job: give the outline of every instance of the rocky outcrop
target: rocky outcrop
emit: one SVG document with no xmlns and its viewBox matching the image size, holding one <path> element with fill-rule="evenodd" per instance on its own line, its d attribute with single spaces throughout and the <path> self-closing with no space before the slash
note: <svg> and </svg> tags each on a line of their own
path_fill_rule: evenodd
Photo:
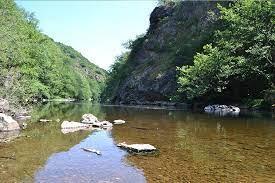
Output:
<svg viewBox="0 0 275 183">
<path fill-rule="evenodd" d="M 12 117 L 7 115 L 3 113 L 0 113 L 0 132 L 3 131 L 7 131 L 20 130 L 20 126 L 19 125 Z"/>
<path fill-rule="evenodd" d="M 204 1 L 184 1 L 179 3 L 169 3 L 168 5 L 156 7 L 151 14 L 150 19 L 150 26 L 146 35 L 136 40 L 136 45 L 133 47 L 127 62 L 129 70 L 126 77 L 123 77 L 111 101 L 112 103 L 121 104 L 141 104 L 152 103 L 156 101 L 163 102 L 170 101 L 170 97 L 174 95 L 177 89 L 177 83 L 176 76 L 177 74 L 176 67 L 192 63 L 193 55 L 201 48 L 212 33 L 212 26 L 214 23 L 216 14 L 209 16 L 209 11 L 217 12 L 216 5 L 217 2 L 211 1 L 202 2 Z"/>
</svg>

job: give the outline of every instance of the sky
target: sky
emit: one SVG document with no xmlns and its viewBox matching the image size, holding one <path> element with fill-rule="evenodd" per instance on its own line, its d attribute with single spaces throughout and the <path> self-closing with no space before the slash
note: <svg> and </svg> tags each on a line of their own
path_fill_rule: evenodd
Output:
<svg viewBox="0 0 275 183">
<path fill-rule="evenodd" d="M 131 39 L 135 39 L 137 35 L 144 34 L 149 27 L 149 18 L 152 11 L 157 5 L 157 1 L 151 0 L 138 0 L 99 1 L 51 1 L 15 1 L 19 6 L 30 12 L 34 12 L 36 17 L 39 21 L 39 29 L 56 41 L 71 46 L 92 62 L 102 68 L 108 70 L 110 66 L 114 61 L 116 56 L 120 55 L 125 50 L 122 45 L 124 43 Z"/>
</svg>

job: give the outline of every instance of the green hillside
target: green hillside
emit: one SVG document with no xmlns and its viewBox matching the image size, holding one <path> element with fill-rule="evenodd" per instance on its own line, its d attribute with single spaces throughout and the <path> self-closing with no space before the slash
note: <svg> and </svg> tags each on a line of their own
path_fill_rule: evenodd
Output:
<svg viewBox="0 0 275 183">
<path fill-rule="evenodd" d="M 0 0 L 0 70 L 0 97 L 8 100 L 12 103 L 21 105 L 30 103 L 35 100 L 59 98 L 73 98 L 83 100 L 98 100 L 106 77 L 106 72 L 102 69 L 91 63 L 79 53 L 72 48 L 63 44 L 54 42 L 53 40 L 39 31 L 38 21 L 31 12 L 29 13 L 17 7 L 15 3 L 11 0 Z"/>
</svg>

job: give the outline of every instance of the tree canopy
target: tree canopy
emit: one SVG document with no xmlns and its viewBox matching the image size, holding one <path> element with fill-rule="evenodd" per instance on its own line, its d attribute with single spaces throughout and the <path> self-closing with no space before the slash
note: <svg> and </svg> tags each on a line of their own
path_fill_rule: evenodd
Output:
<svg viewBox="0 0 275 183">
<path fill-rule="evenodd" d="M 220 20 L 221 24 L 215 32 L 215 39 L 211 42 L 203 47 L 203 51 L 194 55 L 194 64 L 191 66 L 184 66 L 178 70 L 180 71 L 178 82 L 180 86 L 179 91 L 186 98 L 192 100 L 204 99 L 210 101 L 240 101 L 244 99 L 258 98 L 262 98 L 274 88 L 274 83 L 275 79 L 274 44 L 275 39 L 274 14 L 271 1 L 242 0 L 231 4 L 229 7 L 218 6 L 220 13 Z"/>
</svg>

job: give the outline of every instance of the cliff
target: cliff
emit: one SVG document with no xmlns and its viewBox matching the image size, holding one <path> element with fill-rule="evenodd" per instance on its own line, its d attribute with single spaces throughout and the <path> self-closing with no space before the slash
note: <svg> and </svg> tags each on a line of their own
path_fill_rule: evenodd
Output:
<svg viewBox="0 0 275 183">
<path fill-rule="evenodd" d="M 120 77 L 120 79 L 112 82 L 116 82 L 117 86 L 107 89 L 112 90 L 104 99 L 110 103 L 123 104 L 150 104 L 159 101 L 173 101 L 177 87 L 177 67 L 192 64 L 193 57 L 195 53 L 201 50 L 203 45 L 211 38 L 217 18 L 216 2 L 188 1 L 184 1 L 176 3 L 171 3 L 157 7 L 152 11 L 150 18 L 150 26 L 146 34 L 131 42 L 130 46 L 131 50 L 123 67 L 127 69 L 127 73 Z"/>
</svg>

